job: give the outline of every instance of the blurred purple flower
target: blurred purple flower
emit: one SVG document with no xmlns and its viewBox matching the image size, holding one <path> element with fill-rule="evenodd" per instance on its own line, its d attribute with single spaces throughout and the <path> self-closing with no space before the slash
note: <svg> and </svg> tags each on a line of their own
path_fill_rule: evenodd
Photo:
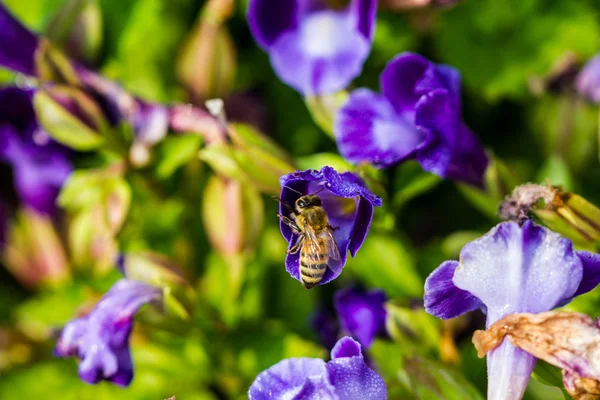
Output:
<svg viewBox="0 0 600 400">
<path fill-rule="evenodd" d="M 141 282 L 123 279 L 116 283 L 102 298 L 88 315 L 69 322 L 64 328 L 57 343 L 54 354 L 59 357 L 75 356 L 82 360 L 79 364 L 79 375 L 82 380 L 92 385 L 102 380 L 106 380 L 122 386 L 128 386 L 133 377 L 133 366 L 129 348 L 129 337 L 133 328 L 134 316 L 138 309 L 144 304 L 160 300 L 162 295 L 161 290 Z"/>
<path fill-rule="evenodd" d="M 386 331 L 386 319 L 387 313 L 384 306 L 387 299 L 384 292 L 380 290 L 375 290 L 367 292 L 359 288 L 351 287 L 336 292 L 334 301 L 335 307 L 340 323 L 343 332 L 348 334 L 357 340 L 363 348 L 369 348 L 377 335 L 385 335 Z"/>
<path fill-rule="evenodd" d="M 34 55 L 38 45 L 38 38 L 11 15 L 7 10 L 3 2 L 0 2 L 0 65 L 12 70 L 28 75 L 35 75 L 36 68 Z"/>
<path fill-rule="evenodd" d="M 358 251 L 365 239 L 371 223 L 374 206 L 381 206 L 382 200 L 368 189 L 359 177 L 349 172 L 339 174 L 331 167 L 325 166 L 320 171 L 314 170 L 298 171 L 282 176 L 280 181 L 282 188 L 280 198 L 282 202 L 293 207 L 297 199 L 303 195 L 318 193 L 328 217 L 330 225 L 335 228 L 333 235 L 338 247 L 341 257 L 340 261 L 329 260 L 328 267 L 323 278 L 317 285 L 326 284 L 339 276 L 346 262 L 348 249 L 353 258 Z M 301 281 L 299 273 L 300 263 L 300 251 L 294 254 L 288 253 L 286 259 L 286 268 L 292 277 Z M 296 236 L 288 225 L 281 221 L 280 227 L 282 234 L 291 248 L 296 241 Z M 280 204 L 280 214 L 286 217 L 291 218 L 291 210 Z"/>
<path fill-rule="evenodd" d="M 576 80 L 576 89 L 579 94 L 585 97 L 590 101 L 594 103 L 600 103 L 600 55 L 597 55 L 589 60 L 584 66 L 578 74 Z"/>
<path fill-rule="evenodd" d="M 574 250 L 571 241 L 551 231 L 528 221 L 521 226 L 514 222 L 503 222 L 482 237 L 464 246 L 460 254 L 460 261 L 446 261 L 427 278 L 425 285 L 425 308 L 430 314 L 443 319 L 452 318 L 479 308 L 486 310 L 487 315 L 486 328 L 508 314 L 528 312 L 539 313 L 564 305 L 577 296 L 593 289 L 600 281 L 600 255 Z M 488 353 L 488 399 L 520 399 L 525 390 L 535 363 L 534 357 L 505 341 L 499 347 Z"/>
<path fill-rule="evenodd" d="M 327 0 L 250 0 L 247 17 L 251 31 L 257 43 L 269 54 L 272 66 L 281 80 L 304 95 L 315 95 L 331 93 L 345 88 L 351 80 L 360 74 L 364 62 L 370 52 L 374 29 L 377 4 L 376 0 L 351 0 L 349 5 L 343 9 L 333 9 L 327 6 Z"/>
<path fill-rule="evenodd" d="M 390 61 L 380 76 L 381 95 L 364 88 L 353 91 L 347 101 L 335 115 L 334 132 L 340 153 L 348 160 L 354 163 L 369 162 L 382 167 L 387 167 L 415 157 L 424 169 L 445 178 L 455 179 L 481 187 L 488 160 L 484 150 L 477 138 L 461 119 L 460 76 L 457 70 L 448 66 L 435 64 L 420 55 L 409 53 L 402 53 Z"/>
<path fill-rule="evenodd" d="M 387 393 L 384 381 L 378 374 L 367 366 L 362 355 L 360 344 L 349 337 L 345 337 L 339 340 L 331 352 L 331 361 L 325 363 L 322 359 L 306 358 L 292 358 L 283 360 L 258 375 L 248 391 L 249 400 L 258 400 L 285 399 L 293 400 L 308 399 L 357 400 L 382 400 L 387 399 Z"/>
<path fill-rule="evenodd" d="M 52 213 L 55 209 L 55 200 L 62 185 L 72 170 L 72 166 L 68 158 L 68 150 L 55 142 L 39 127 L 34 111 L 32 101 L 33 92 L 13 87 L 0 89 L 0 160 L 12 166 L 16 191 L 22 203 L 41 213 Z"/>
<path fill-rule="evenodd" d="M 310 322 L 312 328 L 317 334 L 323 346 L 328 349 L 332 349 L 338 340 L 340 329 L 338 320 L 334 311 L 323 307 L 318 309 L 312 316 Z"/>
</svg>

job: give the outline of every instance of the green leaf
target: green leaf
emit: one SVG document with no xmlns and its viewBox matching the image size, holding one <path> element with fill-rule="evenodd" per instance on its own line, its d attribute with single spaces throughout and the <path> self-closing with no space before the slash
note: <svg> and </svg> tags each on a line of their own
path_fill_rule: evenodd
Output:
<svg viewBox="0 0 600 400">
<path fill-rule="evenodd" d="M 393 200 L 395 207 L 400 208 L 410 200 L 420 195 L 428 192 L 438 185 L 442 180 L 439 176 L 422 170 L 419 164 L 415 161 L 408 161 L 397 168 L 394 184 L 395 192 Z"/>
<path fill-rule="evenodd" d="M 344 158 L 337 154 L 331 153 L 317 153 L 315 154 L 309 155 L 298 158 L 297 165 L 299 170 L 314 169 L 319 170 L 325 166 L 330 166 L 339 172 L 344 172 L 352 170 L 352 165 L 347 162 Z"/>
<path fill-rule="evenodd" d="M 201 136 L 192 134 L 177 136 L 168 136 L 162 141 L 157 150 L 159 154 L 159 158 L 156 164 L 156 172 L 158 177 L 162 179 L 167 179 L 179 168 L 183 166 L 196 156 L 201 144 L 202 140 Z"/>
<path fill-rule="evenodd" d="M 597 51 L 600 38 L 600 30 L 596 16 L 587 1 L 497 0 L 465 1 L 443 15 L 440 31 L 435 35 L 436 46 L 444 62 L 456 67 L 462 74 L 465 84 L 471 89 L 479 92 L 490 101 L 496 101 L 504 97 L 518 98 L 527 95 L 529 78 L 535 75 L 542 76 L 549 72 L 553 63 L 568 51 L 574 52 L 580 59 L 587 59 Z"/>
<path fill-rule="evenodd" d="M 412 296 L 417 297 L 423 294 L 423 282 L 415 268 L 413 256 L 402 242 L 396 237 L 392 237 L 371 233 L 353 260 L 349 260 L 346 272 L 350 271 L 370 286 L 381 288 L 387 292 L 391 297 Z"/>
</svg>

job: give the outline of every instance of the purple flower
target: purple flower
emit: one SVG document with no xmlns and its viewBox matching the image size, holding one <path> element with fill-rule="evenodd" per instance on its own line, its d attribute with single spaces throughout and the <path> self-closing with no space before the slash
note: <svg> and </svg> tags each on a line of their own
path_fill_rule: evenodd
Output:
<svg viewBox="0 0 600 400">
<path fill-rule="evenodd" d="M 483 148 L 476 137 L 461 119 L 460 76 L 457 70 L 448 66 L 435 64 L 417 54 L 403 53 L 391 60 L 380 76 L 381 95 L 364 88 L 353 91 L 347 101 L 335 115 L 334 132 L 340 153 L 348 160 L 354 163 L 369 162 L 381 167 L 387 167 L 415 157 L 424 169 L 445 178 L 458 180 L 481 187 L 488 160 Z"/>
<path fill-rule="evenodd" d="M 594 103 L 600 103 L 600 55 L 597 55 L 588 61 L 577 75 L 576 82 L 576 89 L 578 93 L 585 97 L 590 101 Z"/>
<path fill-rule="evenodd" d="M 360 178 L 349 172 L 339 174 L 331 167 L 325 166 L 320 171 L 314 170 L 298 171 L 281 177 L 282 191 L 280 197 L 282 203 L 280 207 L 280 214 L 287 218 L 291 218 L 292 211 L 286 205 L 293 207 L 295 203 L 302 195 L 317 194 L 328 217 L 330 226 L 335 229 L 333 234 L 340 256 L 340 260 L 329 259 L 328 266 L 321 281 L 317 285 L 326 284 L 339 276 L 346 262 L 348 249 L 353 258 L 358 251 L 365 239 L 372 219 L 374 206 L 381 206 L 381 198 L 371 193 Z M 300 266 L 300 251 L 293 253 L 288 253 L 286 260 L 286 268 L 292 277 L 302 282 L 299 272 Z M 280 225 L 282 234 L 287 241 L 290 250 L 297 241 L 298 237 L 287 224 L 282 221 Z"/>
<path fill-rule="evenodd" d="M 383 291 L 377 290 L 366 292 L 358 288 L 353 287 L 335 292 L 335 307 L 343 331 L 356 338 L 363 348 L 369 348 L 374 338 L 378 335 L 385 335 L 386 329 L 386 312 L 384 305 L 387 299 Z"/>
<path fill-rule="evenodd" d="M 351 400 L 380 400 L 387 399 L 386 387 L 382 378 L 367 366 L 362 355 L 360 344 L 349 337 L 344 337 L 338 341 L 331 352 L 331 361 L 325 363 L 322 359 L 304 358 L 292 358 L 281 361 L 258 375 L 248 391 L 249 400 L 290 399 L 288 400 L 313 399 Z"/>
<path fill-rule="evenodd" d="M 248 9 L 248 20 L 251 31 L 257 43 L 269 54 L 272 66 L 281 80 L 304 95 L 315 95 L 331 93 L 345 88 L 351 80 L 360 74 L 362 66 L 370 51 L 376 15 L 376 0 L 351 0 L 349 5 L 342 9 L 333 9 L 327 6 L 327 0 L 251 0 Z"/>
<path fill-rule="evenodd" d="M 126 386 L 130 383 L 133 377 L 133 366 L 129 348 L 129 337 L 133 327 L 134 315 L 141 306 L 147 303 L 161 300 L 161 290 L 141 282 L 123 279 L 116 283 L 102 298 L 88 315 L 69 322 L 64 328 L 57 343 L 55 350 L 55 355 L 60 357 L 77 356 L 81 361 L 79 365 L 79 375 L 81 379 L 93 385 L 101 380 L 107 380 L 119 385 Z"/>
<path fill-rule="evenodd" d="M 0 160 L 12 166 L 16 190 L 19 197 L 24 204 L 42 213 L 50 213 L 55 210 L 55 203 L 56 197 L 62 185 L 72 170 L 72 166 L 68 158 L 68 150 L 55 142 L 39 127 L 32 104 L 33 92 L 13 87 L 0 89 Z"/>
<path fill-rule="evenodd" d="M 36 68 L 34 56 L 38 43 L 38 38 L 21 24 L 9 13 L 4 4 L 0 1 L 0 65 L 15 71 L 28 75 L 35 75 Z"/>
<path fill-rule="evenodd" d="M 340 329 L 336 314 L 332 309 L 322 308 L 318 308 L 316 312 L 312 316 L 310 322 L 312 329 L 317 333 L 322 345 L 328 349 L 332 349 L 338 340 Z"/>
<path fill-rule="evenodd" d="M 425 308 L 431 314 L 443 319 L 453 318 L 466 312 L 481 308 L 487 312 L 486 328 L 508 314 L 528 312 L 537 314 L 568 303 L 574 297 L 592 290 L 600 281 L 600 255 L 574 250 L 571 241 L 547 229 L 528 221 L 521 226 L 514 222 L 505 222 L 498 225 L 484 236 L 464 246 L 460 255 L 460 261 L 446 261 L 427 278 L 425 285 Z M 535 363 L 534 357 L 505 341 L 500 346 L 488 354 L 488 399 L 520 399 L 525 390 Z"/>
</svg>

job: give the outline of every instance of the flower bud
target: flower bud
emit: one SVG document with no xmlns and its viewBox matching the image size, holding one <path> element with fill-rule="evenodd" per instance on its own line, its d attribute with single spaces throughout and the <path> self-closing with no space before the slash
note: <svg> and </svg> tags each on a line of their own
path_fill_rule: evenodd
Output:
<svg viewBox="0 0 600 400">
<path fill-rule="evenodd" d="M 120 230 L 125 220 L 131 201 L 131 189 L 122 176 L 123 169 L 121 164 L 116 164 L 101 170 L 79 171 L 75 172 L 66 183 L 58 199 L 60 205 L 68 211 L 73 217 L 69 229 L 69 241 L 72 254 L 76 264 L 80 266 L 92 267 L 96 271 L 102 273 L 112 268 L 118 249 L 115 237 Z"/>
<path fill-rule="evenodd" d="M 57 47 L 71 58 L 91 64 L 96 62 L 100 53 L 102 42 L 102 16 L 98 2 L 98 0 L 69 0 L 59 11 L 54 17 L 46 30 L 45 36 L 51 40 Z"/>
<path fill-rule="evenodd" d="M 334 118 L 338 110 L 346 101 L 349 95 L 347 91 L 343 90 L 332 94 L 306 97 L 305 102 L 308 109 L 315 123 L 326 133 L 331 137 L 333 137 Z"/>
<path fill-rule="evenodd" d="M 74 149 L 83 151 L 90 150 L 100 147 L 106 141 L 103 135 L 108 129 L 108 124 L 100 107 L 93 99 L 82 91 L 73 87 L 57 85 L 47 87 L 36 92 L 34 99 L 34 105 L 40 124 L 55 140 Z"/>
<path fill-rule="evenodd" d="M 588 247 L 600 241 L 600 209 L 595 206 L 579 195 L 563 191 L 560 187 L 548 185 L 525 184 L 515 188 L 511 196 L 502 202 L 499 211 L 501 218 L 524 222 L 532 213 L 551 229 L 567 237 L 577 244 Z"/>
<path fill-rule="evenodd" d="M 202 209 L 204 222 L 209 239 L 213 247 L 220 253 L 224 255 L 232 255 L 241 254 L 251 250 L 255 247 L 259 232 L 261 231 L 264 219 L 263 203 L 258 191 L 249 185 L 233 180 L 217 176 L 211 176 L 205 189 Z"/>
<path fill-rule="evenodd" d="M 64 248 L 54 227 L 49 217 L 38 213 L 31 209 L 23 209 L 17 216 L 14 222 L 9 226 L 2 253 L 3 261 L 7 268 L 16 279 L 28 288 L 36 288 L 42 286 L 51 286 L 61 283 L 70 279 L 68 263 Z"/>
<path fill-rule="evenodd" d="M 229 93 L 234 83 L 235 74 L 237 65 L 235 47 L 224 22 L 233 13 L 234 5 L 233 0 L 212 0 L 207 3 L 194 28 L 188 37 L 179 55 L 177 63 L 177 73 L 180 80 L 191 92 L 197 99 L 204 99 L 223 96 Z"/>
</svg>

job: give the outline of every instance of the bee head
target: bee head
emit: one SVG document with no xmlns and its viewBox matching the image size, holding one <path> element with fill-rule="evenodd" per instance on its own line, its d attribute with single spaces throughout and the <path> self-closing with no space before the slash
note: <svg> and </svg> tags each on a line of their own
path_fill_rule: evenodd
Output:
<svg viewBox="0 0 600 400">
<path fill-rule="evenodd" d="M 321 200 L 318 196 L 314 195 L 306 195 L 301 197 L 297 200 L 295 204 L 297 209 L 299 210 L 304 209 L 310 207 L 321 206 Z"/>
</svg>

